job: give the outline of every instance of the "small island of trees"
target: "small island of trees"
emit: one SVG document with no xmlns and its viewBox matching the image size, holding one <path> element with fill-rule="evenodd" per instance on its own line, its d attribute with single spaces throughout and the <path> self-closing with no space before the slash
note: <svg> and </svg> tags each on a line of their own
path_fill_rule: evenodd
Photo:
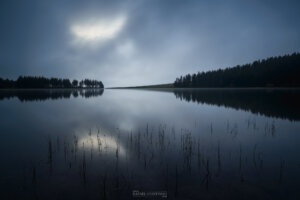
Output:
<svg viewBox="0 0 300 200">
<path fill-rule="evenodd" d="M 75 79 L 71 82 L 69 79 L 53 78 L 47 78 L 40 76 L 19 76 L 17 80 L 4 79 L 0 78 L 0 88 L 3 89 L 7 88 L 8 89 L 18 88 L 23 89 L 36 89 L 67 88 L 104 88 L 104 86 L 102 82 L 101 81 L 86 79 L 79 81 Z"/>
<path fill-rule="evenodd" d="M 174 83 L 174 87 L 179 88 L 193 88 L 216 87 L 285 87 L 300 87 L 300 53 L 293 53 L 295 54 L 282 56 L 267 58 L 269 59 L 257 60 L 250 64 L 240 65 L 230 68 L 216 70 L 214 71 L 200 72 L 193 74 L 188 74 L 176 79 Z"/>
</svg>

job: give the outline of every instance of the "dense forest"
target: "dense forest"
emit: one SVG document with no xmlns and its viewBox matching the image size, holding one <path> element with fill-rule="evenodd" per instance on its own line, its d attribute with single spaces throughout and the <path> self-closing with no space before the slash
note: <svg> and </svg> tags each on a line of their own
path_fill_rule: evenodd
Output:
<svg viewBox="0 0 300 200">
<path fill-rule="evenodd" d="M 176 79 L 174 83 L 174 87 L 183 88 L 188 88 L 215 87 L 300 87 L 300 53 L 293 53 L 295 54 L 282 56 L 267 58 L 269 59 L 257 60 L 250 64 L 240 65 L 230 68 L 215 70 L 214 71 L 200 72 L 193 74 L 188 74 Z"/>
<path fill-rule="evenodd" d="M 104 88 L 104 86 L 102 82 L 101 81 L 86 79 L 80 81 L 76 80 L 76 79 L 71 82 L 69 79 L 49 78 L 42 77 L 24 76 L 19 76 L 17 80 L 13 80 L 5 79 L 0 78 L 0 88 L 40 88 L 38 89 L 47 88 Z"/>
</svg>

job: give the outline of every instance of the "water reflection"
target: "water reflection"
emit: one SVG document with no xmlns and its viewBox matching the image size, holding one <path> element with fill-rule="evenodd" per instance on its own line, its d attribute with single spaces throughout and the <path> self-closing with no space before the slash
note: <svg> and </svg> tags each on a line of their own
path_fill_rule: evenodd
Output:
<svg viewBox="0 0 300 200">
<path fill-rule="evenodd" d="M 21 101 L 38 101 L 53 100 L 65 98 L 78 97 L 83 97 L 87 98 L 99 96 L 103 95 L 104 89 L 45 89 L 37 90 L 39 89 L 36 90 L 0 90 L 0 100 L 13 98 L 17 98 Z"/>
<path fill-rule="evenodd" d="M 93 134 L 91 132 L 87 135 L 89 136 L 84 136 L 79 139 L 79 145 L 82 150 L 95 150 L 100 152 L 104 151 L 104 153 L 110 154 L 118 156 L 124 156 L 125 154 L 125 149 L 121 143 L 120 142 L 120 137 L 116 138 L 110 135 L 112 134 L 109 133 L 105 134 L 101 133 Z"/>
<path fill-rule="evenodd" d="M 231 95 L 238 102 L 247 102 L 246 95 L 235 95 L 230 92 L 217 92 L 203 91 L 198 101 L 193 93 L 178 94 L 177 100 L 174 96 L 174 91 L 164 92 L 133 90 L 106 90 L 105 94 L 99 98 L 72 98 L 64 100 L 23 103 L 13 100 L 0 101 L 0 131 L 1 135 L 0 148 L 0 155 L 3 161 L 1 166 L 0 187 L 4 190 L 0 194 L 1 199 L 53 199 L 133 199 L 132 191 L 166 191 L 169 199 L 299 199 L 300 193 L 298 189 L 300 173 L 299 147 L 300 139 L 300 122 L 287 120 L 255 114 L 244 110 L 244 106 L 238 110 L 229 103 L 217 103 Z M 187 103 L 186 98 L 191 102 L 199 103 Z"/>
<path fill-rule="evenodd" d="M 300 120 L 300 90 L 296 89 L 177 89 L 173 91 L 177 99 L 184 100 L 184 101 L 191 102 L 221 106 L 230 107 L 237 109 L 241 109 L 247 111 L 251 111 L 252 113 L 259 114 L 271 117 L 274 117 L 292 120 Z"/>
</svg>

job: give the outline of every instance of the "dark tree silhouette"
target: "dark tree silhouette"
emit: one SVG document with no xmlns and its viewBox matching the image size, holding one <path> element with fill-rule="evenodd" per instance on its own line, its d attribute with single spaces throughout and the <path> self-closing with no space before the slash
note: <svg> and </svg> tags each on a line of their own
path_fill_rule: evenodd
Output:
<svg viewBox="0 0 300 200">
<path fill-rule="evenodd" d="M 78 88 L 78 81 L 76 79 L 72 81 L 72 86 L 76 88 L 77 86 Z"/>
<path fill-rule="evenodd" d="M 71 88 L 72 86 L 72 85 L 69 79 L 63 79 L 63 84 L 64 88 Z"/>
<path fill-rule="evenodd" d="M 104 88 L 104 84 L 100 81 L 95 80 L 85 79 L 79 82 L 77 81 L 79 80 L 73 80 L 72 83 L 69 79 L 65 79 L 51 78 L 50 79 L 43 77 L 23 76 L 19 76 L 17 80 L 16 81 L 12 80 L 4 79 L 0 78 L 0 88 L 30 88 L 37 88 L 41 89 L 46 88 Z"/>
<path fill-rule="evenodd" d="M 11 80 L 5 79 L 0 78 L 0 88 L 11 88 L 15 87 L 15 82 Z"/>
<path fill-rule="evenodd" d="M 276 57 L 255 61 L 253 63 L 240 66 L 240 65 L 235 66 L 235 67 L 205 72 L 200 72 L 191 75 L 189 74 L 176 79 L 174 83 L 174 87 L 184 88 L 207 87 L 300 87 L 300 53 L 293 53 L 295 54 Z"/>
</svg>

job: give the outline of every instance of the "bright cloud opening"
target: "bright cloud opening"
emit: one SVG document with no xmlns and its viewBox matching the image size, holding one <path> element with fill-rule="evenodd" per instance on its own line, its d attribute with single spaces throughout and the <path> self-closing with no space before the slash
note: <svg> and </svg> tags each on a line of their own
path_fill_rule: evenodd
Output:
<svg viewBox="0 0 300 200">
<path fill-rule="evenodd" d="M 117 36 L 117 34 L 121 31 L 124 26 L 126 22 L 126 17 L 122 16 L 112 20 L 98 21 L 91 23 L 89 23 L 75 24 L 71 26 L 71 31 L 74 36 L 78 39 L 82 41 L 92 41 L 103 40 L 112 39 Z"/>
</svg>

